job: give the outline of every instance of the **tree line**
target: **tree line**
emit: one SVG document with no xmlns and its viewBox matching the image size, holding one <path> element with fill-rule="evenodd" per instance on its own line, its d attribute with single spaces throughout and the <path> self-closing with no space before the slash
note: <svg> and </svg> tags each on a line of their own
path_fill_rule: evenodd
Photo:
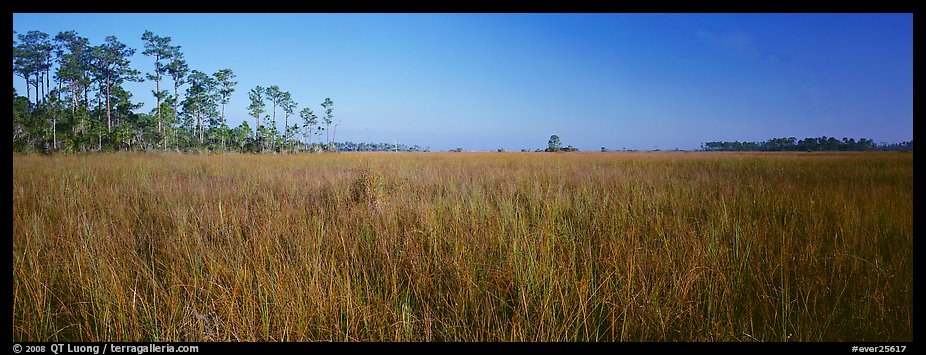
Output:
<svg viewBox="0 0 926 355">
<path fill-rule="evenodd" d="M 706 151 L 902 151 L 913 151 L 913 140 L 897 143 L 884 143 L 876 144 L 873 140 L 865 138 L 844 138 L 840 139 L 824 136 L 814 138 L 806 138 L 798 140 L 794 137 L 782 138 L 774 138 L 763 142 L 715 141 L 703 143 L 700 149 Z"/>
<path fill-rule="evenodd" d="M 143 53 L 153 65 L 152 72 L 144 74 L 133 68 L 130 59 L 137 51 L 109 35 L 102 44 L 94 45 L 75 31 L 63 31 L 54 36 L 38 31 L 29 31 L 24 34 L 13 32 L 13 74 L 25 82 L 26 96 L 20 96 L 13 88 L 13 151 L 66 152 L 112 151 L 222 151 L 267 152 L 336 151 L 340 146 L 333 141 L 340 121 L 334 122 L 333 101 L 326 97 L 321 104 L 325 114 L 319 118 L 308 106 L 298 112 L 301 122 L 294 118 L 298 105 L 290 93 L 274 85 L 266 87 L 258 86 L 247 92 L 250 99 L 249 113 L 255 120 L 253 130 L 246 120 L 233 129 L 227 125 L 225 111 L 237 84 L 233 70 L 226 68 L 211 74 L 190 68 L 179 45 L 173 44 L 171 38 L 146 31 L 141 35 L 144 45 Z M 122 86 L 128 82 L 146 82 L 152 83 L 156 105 L 150 112 L 137 113 L 143 104 L 132 102 L 132 93 Z M 283 130 L 277 124 L 277 111 L 283 116 Z"/>
</svg>

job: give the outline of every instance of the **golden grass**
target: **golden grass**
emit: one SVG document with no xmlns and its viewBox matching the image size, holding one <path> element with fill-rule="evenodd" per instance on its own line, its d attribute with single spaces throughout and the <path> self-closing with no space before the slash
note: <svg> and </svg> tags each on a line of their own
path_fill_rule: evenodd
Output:
<svg viewBox="0 0 926 355">
<path fill-rule="evenodd" d="M 69 157 L 13 154 L 13 337 L 15 341 L 315 341 L 912 341 L 913 200 L 912 153 L 352 153 L 290 156 L 244 155 L 141 155 L 124 153 Z"/>
</svg>

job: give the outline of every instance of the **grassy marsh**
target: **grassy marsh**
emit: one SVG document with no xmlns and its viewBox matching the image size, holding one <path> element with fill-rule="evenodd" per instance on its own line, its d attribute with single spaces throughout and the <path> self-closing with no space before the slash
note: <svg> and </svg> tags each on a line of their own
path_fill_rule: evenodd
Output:
<svg viewBox="0 0 926 355">
<path fill-rule="evenodd" d="M 665 153 L 352 153 L 292 156 L 103 154 L 80 156 L 13 155 L 13 341 L 317 341 L 912 341 L 913 292 L 913 153 Z"/>
</svg>

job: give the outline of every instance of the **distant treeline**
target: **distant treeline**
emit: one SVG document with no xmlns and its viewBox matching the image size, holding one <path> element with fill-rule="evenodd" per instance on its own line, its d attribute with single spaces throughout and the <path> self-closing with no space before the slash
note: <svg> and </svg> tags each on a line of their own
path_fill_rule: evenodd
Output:
<svg viewBox="0 0 926 355">
<path fill-rule="evenodd" d="M 378 152 L 382 151 L 397 152 L 429 152 L 431 147 L 423 147 L 416 145 L 409 146 L 404 144 L 392 143 L 356 143 L 348 141 L 349 142 L 334 142 L 338 151 L 358 152 L 365 151 L 371 151 Z"/>
<path fill-rule="evenodd" d="M 842 140 L 832 137 L 823 136 L 815 138 L 807 138 L 798 140 L 794 137 L 770 139 L 764 142 L 715 141 L 703 143 L 701 149 L 705 151 L 913 151 L 913 140 L 897 143 L 884 143 L 876 144 L 873 140 L 865 138 L 856 139 L 843 137 Z"/>
</svg>

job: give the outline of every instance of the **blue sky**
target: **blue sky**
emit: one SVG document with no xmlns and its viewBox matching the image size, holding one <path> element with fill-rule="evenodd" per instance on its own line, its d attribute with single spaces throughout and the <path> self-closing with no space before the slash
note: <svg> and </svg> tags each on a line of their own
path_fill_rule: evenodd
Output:
<svg viewBox="0 0 926 355">
<path fill-rule="evenodd" d="M 401 142 L 444 150 L 460 147 L 469 150 L 544 148 L 551 134 L 558 134 L 564 143 L 584 150 L 613 149 L 695 149 L 708 140 L 763 140 L 775 137 L 864 137 L 887 142 L 910 140 L 913 135 L 913 50 L 911 14 L 13 14 L 13 29 L 21 34 L 36 29 L 52 35 L 73 29 L 97 46 L 110 34 L 137 50 L 131 65 L 144 73 L 153 71 L 153 60 L 143 55 L 142 33 L 147 29 L 181 46 L 190 68 L 209 73 L 231 67 L 239 81 L 226 112 L 231 127 L 252 119 L 247 115 L 247 91 L 256 86 L 278 85 L 303 106 L 322 113 L 321 103 L 326 96 L 333 98 L 338 141 Z M 147 113 L 154 107 L 153 82 L 125 84 Z M 13 86 L 21 95 L 25 93 L 22 78 L 14 77 Z"/>
</svg>

